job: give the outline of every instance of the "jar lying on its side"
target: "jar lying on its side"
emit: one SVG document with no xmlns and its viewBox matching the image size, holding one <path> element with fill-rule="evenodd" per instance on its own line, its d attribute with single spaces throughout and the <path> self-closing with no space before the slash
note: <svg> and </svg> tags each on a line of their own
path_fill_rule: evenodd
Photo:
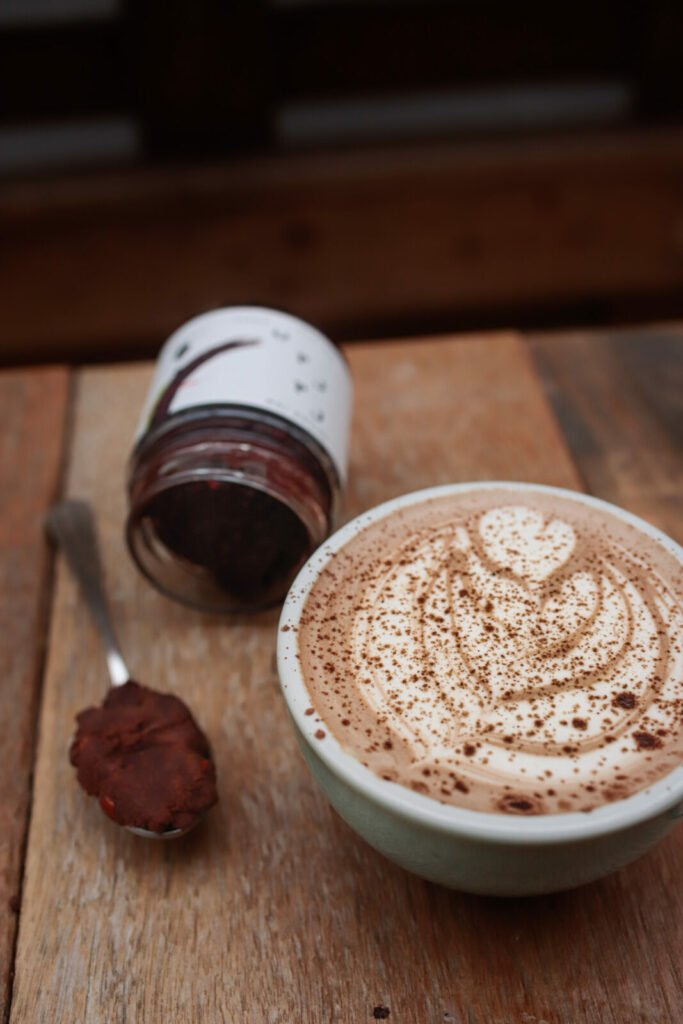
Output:
<svg viewBox="0 0 683 1024">
<path fill-rule="evenodd" d="M 129 464 L 127 542 L 135 562 L 152 583 L 170 597 L 206 610 L 251 611 L 281 602 L 301 565 L 333 529 L 344 480 L 351 400 L 351 377 L 342 355 L 323 334 L 291 315 L 256 307 L 234 307 L 203 314 L 177 330 L 162 349 Z"/>
</svg>

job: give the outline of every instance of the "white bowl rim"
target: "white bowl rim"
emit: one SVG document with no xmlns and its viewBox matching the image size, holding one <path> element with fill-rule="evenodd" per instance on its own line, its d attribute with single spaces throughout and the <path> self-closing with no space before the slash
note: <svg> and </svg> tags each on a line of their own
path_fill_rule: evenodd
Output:
<svg viewBox="0 0 683 1024">
<path fill-rule="evenodd" d="M 589 812 L 576 812 L 524 817 L 475 811 L 440 802 L 397 783 L 382 779 L 346 751 L 327 727 L 323 741 L 314 735 L 321 726 L 319 716 L 304 714 L 313 704 L 305 684 L 298 657 L 298 622 L 307 597 L 319 574 L 333 556 L 363 528 L 399 509 L 453 493 L 483 489 L 524 490 L 554 494 L 602 509 L 649 535 L 683 564 L 683 548 L 656 527 L 619 507 L 589 494 L 549 485 L 508 481 L 472 481 L 430 487 L 395 497 L 360 514 L 340 528 L 317 549 L 301 569 L 287 595 L 278 624 L 277 659 L 280 683 L 290 715 L 301 736 L 332 773 L 352 788 L 396 816 L 449 834 L 519 845 L 559 843 L 591 839 L 637 825 L 677 806 L 683 799 L 683 765 L 677 767 L 665 777 L 627 798 L 604 805 Z"/>
</svg>

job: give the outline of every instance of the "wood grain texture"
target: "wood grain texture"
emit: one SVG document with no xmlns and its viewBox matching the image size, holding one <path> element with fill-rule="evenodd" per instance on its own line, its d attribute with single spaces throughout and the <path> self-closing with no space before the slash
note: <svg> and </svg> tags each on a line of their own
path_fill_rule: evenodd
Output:
<svg viewBox="0 0 683 1024">
<path fill-rule="evenodd" d="M 118 829 L 79 791 L 65 755 L 75 711 L 100 697 L 106 686 L 104 664 L 74 584 L 59 565 L 43 706 L 11 1022 L 197 1022 L 372 1022 L 374 1006 L 391 1008 L 390 1024 L 626 1024 L 675 1024 L 682 995 L 676 961 L 681 942 L 680 918 L 672 914 L 681 848 L 673 841 L 613 877 L 575 892 L 530 900 L 502 901 L 455 894 L 407 875 L 370 849 L 341 822 L 315 787 L 296 748 L 274 673 L 276 611 L 233 621 L 191 612 L 160 597 L 136 574 L 124 551 L 122 536 L 124 460 L 150 367 L 89 370 L 80 377 L 68 492 L 94 501 L 101 532 L 113 609 L 126 657 L 140 680 L 178 692 L 191 704 L 214 746 L 222 801 L 199 830 L 177 845 L 146 843 Z M 357 347 L 348 352 L 357 387 L 348 515 L 402 491 L 450 480 L 505 477 L 576 486 L 579 479 L 519 339 L 505 336 Z"/>
<path fill-rule="evenodd" d="M 620 505 L 650 521 L 683 544 L 683 326 L 672 325 L 610 332 L 586 331 L 531 337 L 527 340 L 547 392 L 588 491 Z"/>
<path fill-rule="evenodd" d="M 456 325 L 467 312 L 557 304 L 597 302 L 680 291 L 683 284 L 682 237 L 676 227 L 682 217 L 683 130 L 653 132 L 500 143 L 458 143 L 242 160 L 211 167 L 170 168 L 7 185 L 0 199 L 0 258 L 5 257 L 0 286 L 0 358 L 17 360 L 57 353 L 99 359 L 103 347 L 118 359 L 122 352 L 155 354 L 163 338 L 190 316 L 209 308 L 248 300 L 290 310 L 340 337 L 358 339 L 360 330 L 438 319 Z"/>
<path fill-rule="evenodd" d="M 3 630 L 0 645 L 0 748 L 5 766 L 0 804 L 0 1019 L 4 1019 L 9 992 L 17 910 L 19 911 L 22 859 L 29 807 L 31 773 L 33 768 L 35 723 L 46 618 L 49 556 L 42 532 L 42 519 L 45 507 L 55 495 L 60 473 L 68 392 L 68 373 L 65 369 L 49 368 L 34 372 L 6 372 L 0 375 L 0 404 L 4 425 L 0 438 L 0 614 Z"/>
</svg>

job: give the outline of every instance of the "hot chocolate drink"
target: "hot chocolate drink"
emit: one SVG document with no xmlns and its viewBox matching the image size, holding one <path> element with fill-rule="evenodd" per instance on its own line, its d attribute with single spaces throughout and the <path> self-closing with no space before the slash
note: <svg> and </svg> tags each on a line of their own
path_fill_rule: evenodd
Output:
<svg viewBox="0 0 683 1024">
<path fill-rule="evenodd" d="M 441 801 L 474 810 L 516 814 L 549 814 L 592 809 L 627 797 L 672 771 L 683 759 L 683 567 L 676 556 L 648 534 L 602 508 L 554 492 L 510 486 L 488 488 L 475 486 L 397 509 L 360 530 L 328 563 L 308 595 L 299 625 L 298 653 L 322 744 L 331 732 L 347 752 L 380 776 Z"/>
</svg>

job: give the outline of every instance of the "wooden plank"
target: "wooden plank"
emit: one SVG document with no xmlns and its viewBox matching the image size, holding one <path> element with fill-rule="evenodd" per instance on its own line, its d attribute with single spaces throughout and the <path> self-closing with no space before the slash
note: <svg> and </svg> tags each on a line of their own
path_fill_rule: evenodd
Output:
<svg viewBox="0 0 683 1024">
<path fill-rule="evenodd" d="M 489 319 L 501 306 L 610 301 L 620 297 L 682 292 L 681 238 L 676 229 L 683 213 L 683 131 L 675 130 L 622 136 L 528 142 L 393 149 L 262 160 L 241 160 L 222 167 L 147 171 L 6 186 L 0 201 L 0 254 L 5 269 L 0 282 L 0 358 L 16 360 L 67 352 L 73 357 L 154 353 L 166 335 L 190 315 L 216 305 L 252 301 L 292 310 L 340 337 L 355 338 L 370 325 L 442 321 L 456 326 L 468 312 L 485 310 Z"/>
<path fill-rule="evenodd" d="M 541 397 L 537 381 L 515 334 L 461 336 L 456 342 L 425 339 L 348 348 L 354 374 L 358 432 L 351 446 L 349 505 L 353 515 L 385 499 L 415 489 L 448 482 L 484 479 L 535 481 L 580 489 L 581 485 L 560 432 Z"/>
<path fill-rule="evenodd" d="M 530 336 L 527 342 L 588 491 L 624 507 L 657 525 L 683 543 L 683 325 L 674 325 L 610 332 L 581 331 L 569 334 Z"/>
<path fill-rule="evenodd" d="M 0 748 L 5 766 L 0 805 L 0 1019 L 4 1020 L 10 988 L 17 913 L 20 905 L 22 862 L 29 809 L 34 739 L 46 619 L 50 562 L 42 531 L 42 518 L 47 504 L 55 497 L 60 475 L 69 379 L 66 369 L 50 368 L 29 372 L 5 372 L 0 375 L 0 403 L 4 424 L 0 442 L 0 606 L 3 630 L 0 646 Z"/>
<path fill-rule="evenodd" d="M 674 880 L 682 849 L 676 838 L 612 878 L 568 894 L 528 900 L 503 901 L 458 895 L 413 878 L 386 862 L 352 834 L 319 795 L 296 749 L 274 673 L 276 611 L 231 621 L 186 610 L 155 594 L 132 568 L 122 541 L 123 470 L 133 424 L 150 378 L 150 367 L 87 370 L 80 378 L 68 492 L 92 500 L 99 521 L 113 610 L 132 671 L 150 685 L 163 686 L 188 698 L 214 745 L 222 802 L 198 831 L 178 845 L 146 843 L 116 828 L 79 790 L 65 756 L 76 710 L 99 698 L 106 685 L 103 661 L 75 587 L 60 562 L 50 638 L 11 1023 L 38 1020 L 65 1022 L 240 1020 L 251 1023 L 371 1021 L 376 1006 L 391 1008 L 390 1021 L 563 1024 L 676 1023 L 682 995 L 675 959 L 682 935 Z M 522 345 L 514 335 L 353 347 L 348 353 L 357 386 L 348 515 L 406 489 L 451 480 L 500 476 L 577 486 L 578 477 Z"/>
</svg>

